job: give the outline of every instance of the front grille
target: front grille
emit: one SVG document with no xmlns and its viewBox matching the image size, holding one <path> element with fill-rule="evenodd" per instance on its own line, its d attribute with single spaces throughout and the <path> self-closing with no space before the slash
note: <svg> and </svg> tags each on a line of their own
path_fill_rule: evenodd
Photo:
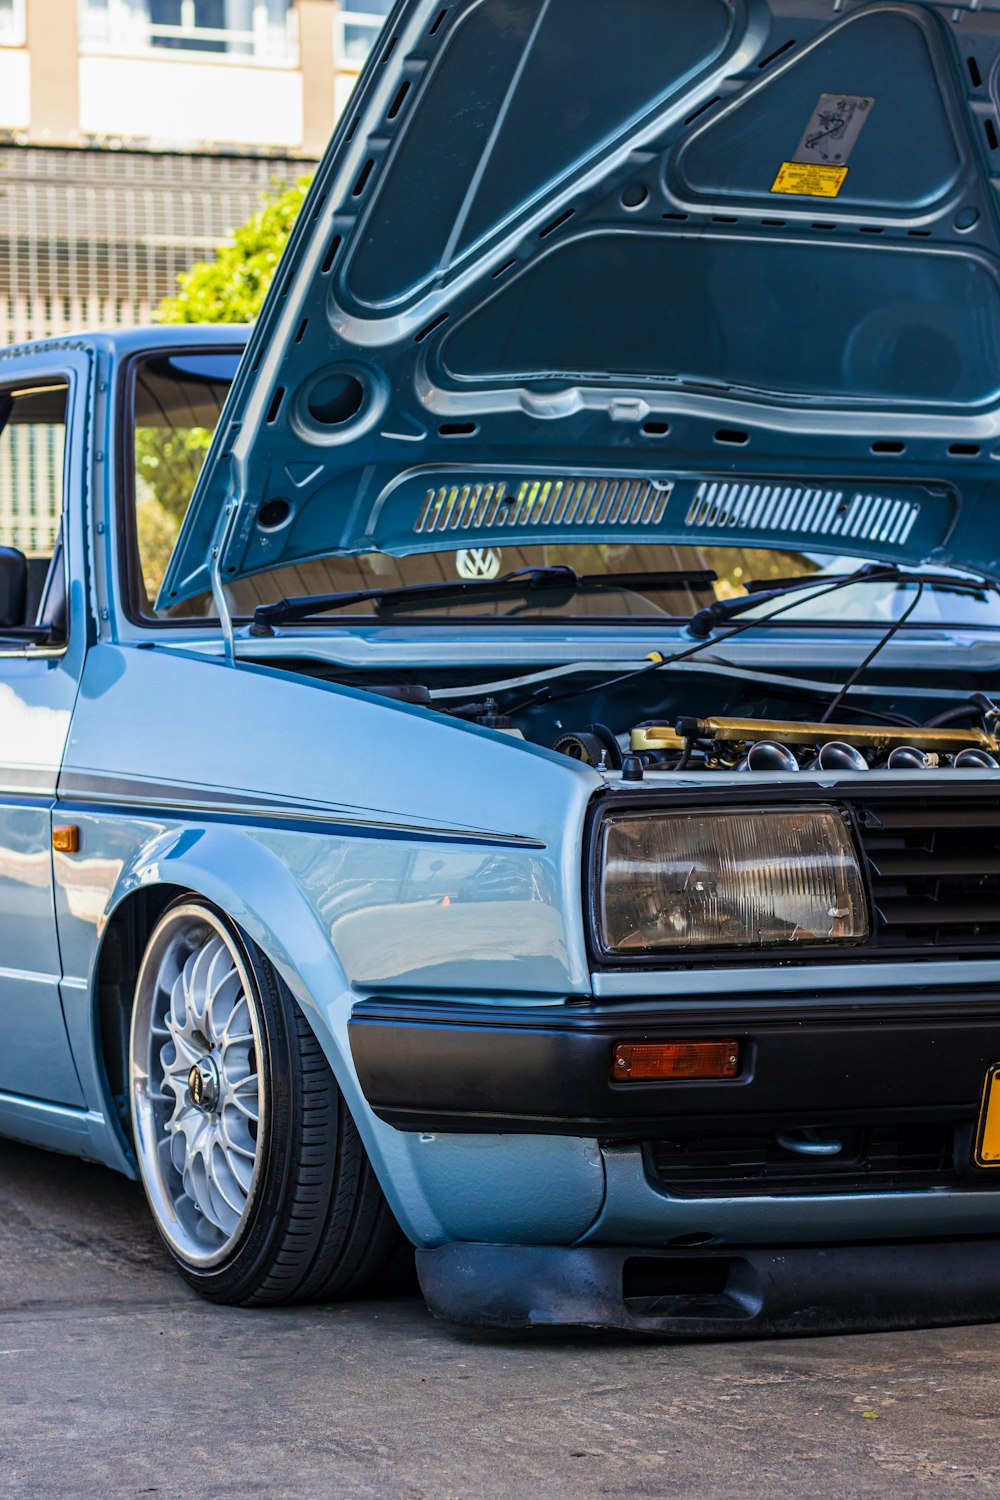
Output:
<svg viewBox="0 0 1000 1500">
<path fill-rule="evenodd" d="M 874 924 L 873 945 L 880 949 L 974 950 L 1000 946 L 1000 799 L 979 799 L 965 803 L 927 798 L 909 801 L 863 802 L 853 809 L 858 834 L 867 862 L 871 884 Z"/>
<path fill-rule="evenodd" d="M 1000 1187 L 1000 1173 L 958 1167 L 971 1157 L 971 1128 L 968 1124 L 947 1123 L 928 1125 L 884 1125 L 825 1130 L 821 1136 L 841 1143 L 838 1154 L 825 1156 L 802 1155 L 782 1142 L 782 1135 L 680 1136 L 649 1142 L 647 1149 L 653 1170 L 664 1187 L 674 1195 L 707 1197 L 765 1193 L 769 1195 L 843 1193 L 871 1190 L 898 1191 L 937 1187 Z M 793 1130 L 785 1139 L 801 1139 L 807 1133 Z"/>
</svg>

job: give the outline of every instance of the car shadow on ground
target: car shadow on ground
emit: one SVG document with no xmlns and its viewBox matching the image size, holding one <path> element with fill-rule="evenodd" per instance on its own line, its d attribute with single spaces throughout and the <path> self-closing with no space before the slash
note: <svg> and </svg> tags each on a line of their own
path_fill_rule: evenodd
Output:
<svg viewBox="0 0 1000 1500">
<path fill-rule="evenodd" d="M 179 1277 L 150 1217 L 141 1185 L 99 1165 L 0 1140 L 0 1314 L 59 1306 L 92 1307 L 186 1305 L 209 1312 L 227 1311 L 205 1302 Z M 606 1331 L 547 1329 L 516 1331 L 467 1328 L 436 1321 L 425 1307 L 412 1262 L 402 1262 L 389 1281 L 355 1302 L 268 1309 L 269 1318 L 307 1312 L 311 1319 L 350 1311 L 361 1317 L 393 1314 L 422 1323 L 449 1344 L 471 1344 L 484 1348 L 536 1344 L 555 1349 L 601 1344 L 606 1347 L 636 1345 L 638 1337 Z"/>
<path fill-rule="evenodd" d="M 172 1299 L 208 1307 L 180 1277 L 153 1224 L 141 1185 L 102 1166 L 0 1139 L 0 1313 L 53 1304 L 157 1303 Z M 390 1282 L 378 1286 L 365 1302 L 406 1299 L 422 1303 L 412 1263 L 404 1255 Z"/>
</svg>

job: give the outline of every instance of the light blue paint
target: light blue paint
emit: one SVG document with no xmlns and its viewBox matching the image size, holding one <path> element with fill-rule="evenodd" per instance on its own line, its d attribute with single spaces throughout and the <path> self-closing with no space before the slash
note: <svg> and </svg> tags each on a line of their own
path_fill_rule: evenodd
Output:
<svg viewBox="0 0 1000 1500">
<path fill-rule="evenodd" d="M 996 1191 L 970 1189 L 959 1192 L 931 1189 L 922 1192 L 817 1194 L 806 1197 L 749 1195 L 729 1198 L 672 1198 L 648 1176 L 639 1146 L 605 1147 L 603 1153 L 608 1190 L 601 1214 L 581 1242 L 663 1247 L 687 1235 L 707 1236 L 729 1244 L 794 1244 L 899 1237 L 929 1238 L 962 1234 L 996 1234 L 1000 1229 L 1000 1203 Z"/>
<path fill-rule="evenodd" d="M 871 4 L 839 17 L 821 0 L 796 0 L 797 52 L 759 71 L 786 33 L 786 4 L 640 0 L 625 11 L 583 0 L 551 0 L 545 16 L 566 25 L 555 83 L 573 78 L 571 106 L 508 25 L 508 0 L 455 5 L 439 46 L 457 58 L 477 36 L 501 50 L 487 131 L 453 136 L 451 180 L 433 150 L 409 163 L 406 132 L 379 135 L 402 77 L 433 79 L 429 30 L 440 0 L 413 0 L 400 11 L 392 66 L 377 52 L 356 97 L 362 128 L 334 142 L 261 319 L 220 430 L 166 590 L 202 589 L 224 498 L 238 502 L 220 564 L 228 577 L 337 546 L 402 554 L 432 549 L 427 494 L 464 485 L 471 471 L 491 481 L 613 475 L 653 481 L 664 506 L 655 524 L 577 518 L 558 539 L 815 545 L 847 533 L 732 516 L 716 530 L 697 523 L 699 487 L 716 482 L 843 485 L 915 509 L 906 533 L 851 542 L 858 555 L 1000 567 L 994 452 L 1000 435 L 1000 387 L 984 351 L 1000 308 L 1000 238 L 979 128 L 984 100 L 968 105 L 950 4 Z M 358 668 L 472 667 L 477 686 L 579 664 L 602 676 L 687 640 L 682 627 L 645 619 L 641 627 L 328 624 L 257 641 L 239 629 L 235 670 L 224 663 L 219 631 L 196 621 L 168 632 L 126 619 L 120 577 L 119 382 L 131 356 L 148 349 L 240 347 L 246 331 L 158 327 L 0 352 L 0 383 L 67 371 L 73 378 L 68 531 L 73 629 L 68 653 L 49 664 L 0 657 L 0 912 L 0 1132 L 133 1170 L 98 1048 L 95 977 L 110 918 L 140 888 L 176 884 L 223 906 L 273 960 L 319 1038 L 395 1212 L 412 1239 L 657 1244 L 698 1232 L 745 1243 L 996 1231 L 995 1193 L 980 1191 L 698 1200 L 671 1199 L 646 1176 L 639 1150 L 570 1137 L 406 1134 L 377 1121 L 360 1093 L 346 1030 L 359 994 L 530 1005 L 589 995 L 712 1008 L 721 978 L 704 972 L 590 976 L 579 869 L 586 809 L 603 778 L 547 750 L 357 690 L 283 673 L 273 663 L 289 651 Z M 776 169 L 800 133 L 775 135 L 772 102 L 792 90 L 789 118 L 808 117 L 831 57 L 878 101 L 829 231 L 814 228 L 816 204 L 778 203 L 745 173 Z M 953 966 L 930 962 L 726 969 L 726 990 L 755 998 L 956 983 Z M 703 672 L 843 672 L 869 647 L 871 632 L 794 628 L 705 652 Z M 881 667 L 948 680 L 955 665 L 988 675 L 1000 666 L 1000 636 L 931 627 L 893 640 Z M 357 367 L 366 395 L 356 425 L 325 431 L 308 407 L 329 366 Z M 412 216 L 388 253 L 368 229 L 378 213 L 390 227 L 428 170 L 454 201 L 448 214 Z M 810 341 L 782 302 L 789 285 L 823 275 L 831 315 Z M 984 78 L 1000 50 L 996 11 L 961 9 L 963 43 L 979 47 Z M 922 154 L 904 149 L 917 98 L 948 121 Z M 256 508 L 275 493 L 292 496 L 292 521 L 265 549 Z M 663 331 L 671 315 L 641 275 L 655 245 L 657 296 L 686 285 L 667 368 Z M 544 503 L 518 511 L 503 540 L 549 540 Z M 81 829 L 80 855 L 48 857 L 52 808 Z M 973 960 L 959 970 L 964 986 L 997 986 L 1000 964 Z M 741 316 L 706 322 L 706 277 Z M 649 216 L 621 207 L 621 192 L 638 177 L 647 185 Z M 333 230 L 354 223 L 332 275 L 321 270 Z M 348 204 L 369 152 L 374 152 L 371 196 Z M 717 97 L 721 105 L 679 143 L 692 109 Z M 471 545 L 496 539 L 484 514 L 462 534 Z M 628 283 L 601 275 L 608 255 L 637 270 Z M 624 363 L 651 335 L 661 364 Z M 870 444 L 902 439 L 906 454 L 887 463 Z M 979 205 L 972 232 L 956 227 L 959 204 Z M 601 370 L 577 357 L 579 337 L 591 338 Z M 669 444 L 642 431 L 650 416 L 670 426 Z M 633 78 L 627 110 L 605 85 Z M 439 430 L 457 421 L 477 427 L 461 441 Z M 745 446 L 716 441 L 726 428 L 746 430 Z M 697 787 L 693 773 L 646 784 Z M 30 795 L 14 784 L 19 767 L 35 775 Z M 415 337 L 444 311 L 441 336 Z M 539 234 L 567 206 L 566 229 Z M 459 89 L 488 87 L 474 68 Z M 612 297 L 585 297 L 595 278 Z"/>
<path fill-rule="evenodd" d="M 102 1113 L 73 1109 L 3 1093 L 0 1097 L 0 1135 L 30 1144 L 119 1168 L 120 1164 L 107 1149 L 107 1124 Z"/>
<path fill-rule="evenodd" d="M 297 801 L 311 803 L 342 835 L 256 832 L 253 837 L 272 846 L 280 863 L 299 872 L 301 898 L 323 917 L 352 986 L 370 988 L 381 983 L 442 989 L 488 988 L 559 996 L 585 991 L 589 983 L 579 896 L 580 853 L 585 806 L 601 779 L 592 771 L 538 747 L 361 692 L 267 671 L 227 667 L 217 660 L 99 645 L 88 654 L 61 790 L 71 805 L 88 799 L 69 790 L 83 776 L 107 784 L 109 795 L 132 802 L 135 794 L 115 787 L 119 778 L 159 785 L 159 803 L 191 786 L 241 801 L 271 798 L 279 811 L 290 789 Z M 56 883 L 100 878 L 83 844 L 80 855 L 60 864 Z M 487 900 L 442 906 L 443 897 L 469 887 L 487 869 L 491 876 Z M 65 939 L 71 954 L 78 942 L 71 924 Z M 98 862 L 119 857 L 101 846 Z M 476 931 L 462 932 L 477 915 Z M 370 920 L 377 907 L 386 920 Z"/>
<path fill-rule="evenodd" d="M 828 991 L 870 991 L 913 988 L 919 986 L 948 988 L 956 984 L 955 962 L 922 959 L 913 961 L 865 961 L 801 966 L 790 963 L 750 967 L 727 967 L 721 980 L 718 971 L 665 970 L 636 973 L 593 973 L 591 979 L 594 996 L 606 1000 L 626 1000 L 652 997 L 684 1003 L 696 996 L 698 1004 L 730 1008 L 734 995 L 766 998 L 801 991 L 820 992 L 820 1003 L 828 1003 Z M 972 959 L 961 963 L 960 974 L 963 990 L 1000 985 L 1000 962 Z M 810 1002 L 797 997 L 787 1002 L 799 1008 L 808 1007 Z"/>
</svg>

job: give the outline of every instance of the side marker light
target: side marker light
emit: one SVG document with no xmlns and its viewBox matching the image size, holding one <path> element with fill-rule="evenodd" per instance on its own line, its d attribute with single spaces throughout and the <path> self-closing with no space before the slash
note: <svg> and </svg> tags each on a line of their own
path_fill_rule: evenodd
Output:
<svg viewBox="0 0 1000 1500">
<path fill-rule="evenodd" d="M 732 1078 L 738 1075 L 740 1064 L 740 1043 L 730 1040 L 651 1043 L 618 1043 L 613 1046 L 611 1078 L 621 1081 L 659 1081 Z"/>
</svg>

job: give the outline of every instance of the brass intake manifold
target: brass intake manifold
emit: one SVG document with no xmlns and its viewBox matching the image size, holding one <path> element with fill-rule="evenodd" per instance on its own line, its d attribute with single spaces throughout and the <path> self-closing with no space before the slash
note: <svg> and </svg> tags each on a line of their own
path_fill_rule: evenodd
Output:
<svg viewBox="0 0 1000 1500">
<path fill-rule="evenodd" d="M 729 717 L 713 717 L 704 719 L 681 718 L 675 726 L 646 726 L 632 730 L 630 744 L 631 752 L 681 750 L 691 740 L 704 739 L 742 751 L 754 743 L 765 741 L 816 749 L 833 741 L 883 756 L 896 748 L 905 746 L 942 756 L 955 755 L 966 749 L 982 750 L 990 754 L 1000 754 L 1000 738 L 977 728 L 939 728 L 883 726 L 760 720 Z"/>
</svg>

